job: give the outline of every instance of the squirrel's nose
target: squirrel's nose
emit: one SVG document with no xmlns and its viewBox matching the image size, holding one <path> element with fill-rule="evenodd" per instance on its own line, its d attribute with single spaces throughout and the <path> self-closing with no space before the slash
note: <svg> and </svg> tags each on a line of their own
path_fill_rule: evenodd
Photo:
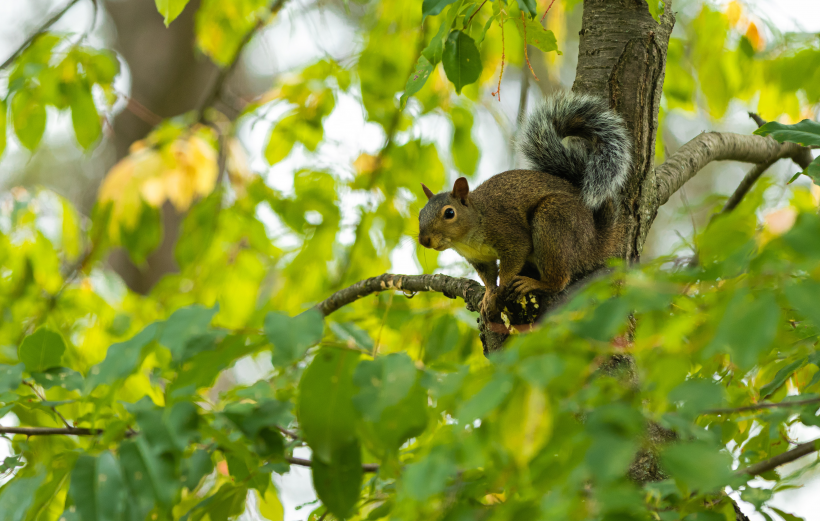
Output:
<svg viewBox="0 0 820 521">
<path fill-rule="evenodd" d="M 425 235 L 420 235 L 419 237 L 419 241 L 422 246 L 429 248 L 431 243 L 431 240 L 429 236 Z"/>
</svg>

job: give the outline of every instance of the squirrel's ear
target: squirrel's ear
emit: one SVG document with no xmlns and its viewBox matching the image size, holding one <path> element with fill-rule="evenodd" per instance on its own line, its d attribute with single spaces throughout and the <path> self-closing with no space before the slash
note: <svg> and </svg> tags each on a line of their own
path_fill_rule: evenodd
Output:
<svg viewBox="0 0 820 521">
<path fill-rule="evenodd" d="M 428 200 L 432 198 L 434 195 L 434 193 L 427 187 L 426 187 L 422 182 L 421 185 L 426 196 L 427 196 Z"/>
<path fill-rule="evenodd" d="M 459 177 L 455 182 L 453 187 L 452 196 L 464 202 L 469 194 L 469 188 L 467 180 L 465 177 Z"/>
</svg>

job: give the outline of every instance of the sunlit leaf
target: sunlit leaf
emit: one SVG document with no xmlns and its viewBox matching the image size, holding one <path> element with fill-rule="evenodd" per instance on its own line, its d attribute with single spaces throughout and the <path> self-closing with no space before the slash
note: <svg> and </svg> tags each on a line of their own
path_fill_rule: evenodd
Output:
<svg viewBox="0 0 820 521">
<path fill-rule="evenodd" d="M 181 14 L 189 0 L 155 0 L 156 6 L 160 14 L 163 15 L 166 27 Z"/>
<path fill-rule="evenodd" d="M 20 361 L 24 363 L 28 372 L 41 372 L 53 367 L 60 365 L 61 360 L 66 348 L 65 343 L 60 334 L 53 331 L 45 327 L 41 327 L 31 335 L 27 336 L 21 344 L 18 350 L 18 354 Z"/>
</svg>

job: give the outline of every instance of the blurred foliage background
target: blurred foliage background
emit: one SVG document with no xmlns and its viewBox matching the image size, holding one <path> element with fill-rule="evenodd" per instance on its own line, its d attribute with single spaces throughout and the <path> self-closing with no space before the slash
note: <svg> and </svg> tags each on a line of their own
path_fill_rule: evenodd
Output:
<svg viewBox="0 0 820 521">
<path fill-rule="evenodd" d="M 578 0 L 463 1 L 145 1 L 35 1 L 1 5 L 0 48 L 9 58 L 0 71 L 0 398 L 3 425 L 86 430 L 46 436 L 9 435 L 0 505 L 3 519 L 282 519 L 414 519 L 736 519 L 721 489 L 743 500 L 746 514 L 772 519 L 816 519 L 799 501 L 817 489 L 816 455 L 753 479 L 737 472 L 817 436 L 820 226 L 817 187 L 791 163 L 780 162 L 731 215 L 713 218 L 746 169 L 727 162 L 708 166 L 663 208 L 644 249 L 643 264 L 594 283 L 536 332 L 516 339 L 491 363 L 481 353 L 473 312 L 439 294 L 383 293 L 360 300 L 324 319 L 311 306 L 357 281 L 386 272 L 475 276 L 459 256 L 416 247 L 417 214 L 423 202 L 420 182 L 441 191 L 463 174 L 475 182 L 520 164 L 511 146 L 520 116 L 546 94 L 572 86 L 583 5 Z M 754 2 L 675 1 L 677 21 L 669 47 L 656 164 L 704 129 L 749 133 L 758 128 L 745 111 L 786 124 L 817 119 L 820 85 L 820 22 L 794 6 L 795 25 L 772 21 L 773 10 Z M 668 480 L 643 484 L 626 477 L 638 450 L 659 455 Z M 634 356 L 639 387 L 598 371 L 603 360 L 626 350 Z M 682 441 L 662 450 L 642 442 L 645 426 L 656 423 L 675 431 Z M 630 312 L 638 324 L 632 344 L 608 341 L 624 333 Z M 721 414 L 706 412 L 765 402 L 782 405 Z M 312 486 L 308 480 L 295 458 L 312 459 Z M 54 23 L 28 41 L 56 13 Z"/>
</svg>

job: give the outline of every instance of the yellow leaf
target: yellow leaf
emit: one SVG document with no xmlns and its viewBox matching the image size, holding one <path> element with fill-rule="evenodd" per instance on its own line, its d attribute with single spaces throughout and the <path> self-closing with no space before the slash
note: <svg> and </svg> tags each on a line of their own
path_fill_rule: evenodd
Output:
<svg viewBox="0 0 820 521">
<path fill-rule="evenodd" d="M 765 40 L 754 22 L 750 23 L 745 35 L 752 45 L 756 51 L 762 51 L 765 47 Z"/>
<path fill-rule="evenodd" d="M 743 6 L 736 0 L 729 3 L 726 10 L 726 15 L 729 21 L 732 26 L 736 26 L 741 19 L 743 12 Z"/>
<path fill-rule="evenodd" d="M 271 484 L 267 489 L 263 497 L 256 491 L 259 507 L 259 511 L 262 517 L 271 521 L 282 521 L 284 518 L 283 508 L 274 488 Z"/>
<path fill-rule="evenodd" d="M 531 386 L 525 385 L 516 390 L 504 412 L 500 421 L 502 442 L 509 452 L 520 466 L 526 465 L 546 443 L 551 435 L 552 419 L 548 398 L 542 390 Z"/>
<path fill-rule="evenodd" d="M 367 153 L 362 153 L 353 163 L 353 165 L 356 170 L 358 174 L 364 174 L 373 172 L 378 166 L 379 161 L 378 157 Z"/>
</svg>

